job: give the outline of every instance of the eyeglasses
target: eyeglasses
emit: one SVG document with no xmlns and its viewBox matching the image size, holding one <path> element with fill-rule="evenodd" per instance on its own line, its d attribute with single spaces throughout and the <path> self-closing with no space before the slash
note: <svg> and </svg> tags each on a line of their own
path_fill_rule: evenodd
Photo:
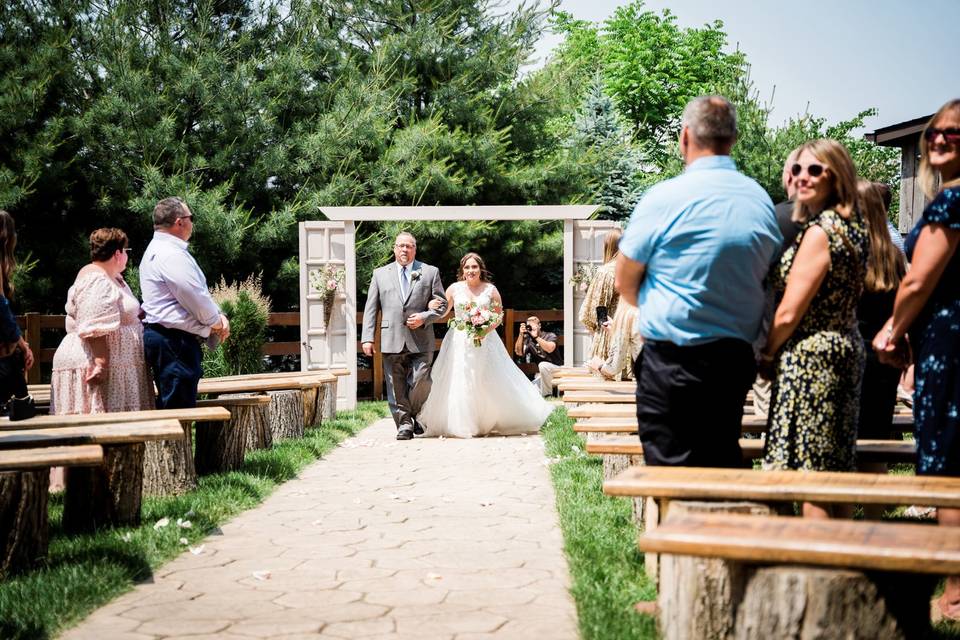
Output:
<svg viewBox="0 0 960 640">
<path fill-rule="evenodd" d="M 402 243 L 398 244 L 395 244 L 395 248 L 400 249 L 415 249 L 416 245 L 412 244 Z"/>
<path fill-rule="evenodd" d="M 130 248 L 125 248 L 122 250 L 125 254 L 126 252 L 129 256 L 129 252 L 130 253 L 132 249 Z"/>
<path fill-rule="evenodd" d="M 805 166 L 798 163 L 794 163 L 791 168 L 791 175 L 794 177 L 798 177 L 805 168 L 809 176 L 815 178 L 823 174 L 828 169 L 824 165 L 813 163 Z"/>
<path fill-rule="evenodd" d="M 949 128 L 941 128 L 929 127 L 924 132 L 924 136 L 928 142 L 933 142 L 938 136 L 942 135 L 947 143 L 952 144 L 956 144 L 960 143 L 960 128 L 953 127 Z"/>
<path fill-rule="evenodd" d="M 192 213 L 191 215 L 181 216 L 180 216 L 177 218 L 178 220 L 183 219 L 187 219 L 192 221 Z"/>
</svg>

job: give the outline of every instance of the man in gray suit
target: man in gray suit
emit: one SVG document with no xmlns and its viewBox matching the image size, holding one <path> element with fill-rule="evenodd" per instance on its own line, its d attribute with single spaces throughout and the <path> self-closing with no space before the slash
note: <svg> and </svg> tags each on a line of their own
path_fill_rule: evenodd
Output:
<svg viewBox="0 0 960 640">
<path fill-rule="evenodd" d="M 415 260 L 417 242 L 411 233 L 403 232 L 396 237 L 394 248 L 395 262 L 374 270 L 369 289 L 363 317 L 362 350 L 368 356 L 373 356 L 373 345 L 378 310 L 382 313 L 381 326 L 381 349 L 384 366 L 389 406 L 398 430 L 397 440 L 408 440 L 423 432 L 415 417 L 426 400 L 431 384 L 430 374 L 435 348 L 435 336 L 432 324 L 445 313 L 446 298 L 437 268 Z M 434 298 L 443 303 L 438 310 L 430 310 L 427 305 Z"/>
</svg>

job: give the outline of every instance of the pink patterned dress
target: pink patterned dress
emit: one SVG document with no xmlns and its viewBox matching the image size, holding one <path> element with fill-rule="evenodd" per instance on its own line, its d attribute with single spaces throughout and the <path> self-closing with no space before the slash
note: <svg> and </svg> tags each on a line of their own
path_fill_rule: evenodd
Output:
<svg viewBox="0 0 960 640">
<path fill-rule="evenodd" d="M 140 319 L 140 304 L 126 283 L 113 280 L 103 271 L 97 268 L 82 270 L 68 293 L 66 307 L 67 316 L 66 325 L 67 334 L 59 346 L 54 357 L 51 384 L 51 414 L 83 414 L 151 409 L 155 407 L 153 382 L 144 359 L 142 325 Z M 84 381 L 88 371 L 93 365 L 93 353 L 86 339 L 106 336 L 108 348 L 107 380 L 99 385 L 89 385 Z"/>
</svg>

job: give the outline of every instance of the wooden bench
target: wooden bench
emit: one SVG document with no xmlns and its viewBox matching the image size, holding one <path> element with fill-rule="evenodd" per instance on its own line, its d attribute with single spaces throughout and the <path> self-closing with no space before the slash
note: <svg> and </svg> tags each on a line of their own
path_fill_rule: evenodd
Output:
<svg viewBox="0 0 960 640">
<path fill-rule="evenodd" d="M 64 529 L 71 532 L 89 531 L 104 526 L 135 526 L 140 523 L 143 481 L 144 442 L 183 440 L 184 432 L 178 419 L 169 418 L 158 420 L 79 425 L 38 429 L 0 430 L 0 451 L 47 446 L 53 447 L 87 444 L 101 445 L 103 449 L 103 464 L 91 469 L 71 469 L 67 471 L 63 521 Z M 14 424 L 22 425 L 26 420 Z"/>
<path fill-rule="evenodd" d="M 101 465 L 104 458 L 103 448 L 98 445 L 80 445 L 43 448 L 25 448 L 8 451 L 0 451 L 0 582 L 9 576 L 33 567 L 46 556 L 49 537 L 48 500 L 49 478 L 49 467 L 54 466 L 83 467 Z"/>
<path fill-rule="evenodd" d="M 0 432 L 24 429 L 45 429 L 87 425 L 150 421 L 159 419 L 172 418 L 180 422 L 184 435 L 183 439 L 147 442 L 143 460 L 143 491 L 149 495 L 179 495 L 196 487 L 196 475 L 193 452 L 191 430 L 192 422 L 222 422 L 230 420 L 230 411 L 221 407 L 198 407 L 186 409 L 170 409 L 78 415 L 45 415 L 18 422 L 0 421 Z"/>
<path fill-rule="evenodd" d="M 571 379 L 562 379 L 557 386 L 561 392 L 580 391 L 607 391 L 623 393 L 635 393 L 636 389 L 636 385 L 634 381 L 607 381 L 597 378 L 586 379 L 576 378 Z"/>
<path fill-rule="evenodd" d="M 637 433 L 638 427 L 635 410 L 629 415 L 622 415 L 626 412 L 615 405 L 587 405 L 594 408 L 579 407 L 567 410 L 568 416 L 577 418 L 573 430 L 579 433 Z M 744 415 L 742 422 L 742 433 L 762 433 L 766 431 L 767 417 L 749 415 Z M 894 415 L 893 422 L 895 431 L 908 432 L 913 431 L 914 421 L 912 415 Z"/>
<path fill-rule="evenodd" d="M 894 440 L 873 440 L 863 439 L 856 442 L 857 457 L 859 461 L 868 462 L 899 463 L 914 463 L 916 459 L 916 447 L 914 441 Z M 643 450 L 638 438 L 623 438 L 619 437 L 587 442 L 586 449 L 587 453 L 605 455 L 642 456 Z M 753 460 L 762 456 L 764 439 L 756 438 L 749 439 L 741 438 L 740 444 L 745 460 Z"/>
<path fill-rule="evenodd" d="M 270 424 L 270 407 L 273 399 L 270 395 L 230 394 L 215 398 L 198 400 L 197 407 L 221 407 L 230 410 L 230 419 L 226 422 L 203 422 L 196 432 L 196 445 L 195 462 L 197 473 L 201 475 L 238 469 L 243 463 L 246 451 L 271 448 L 273 439 Z"/>
<path fill-rule="evenodd" d="M 664 554 L 659 595 L 660 628 L 664 640 L 698 637 L 798 637 L 786 629 L 830 629 L 829 637 L 887 638 L 894 637 L 925 637 L 929 629 L 929 598 L 938 579 L 915 574 L 960 574 L 960 532 L 957 528 L 912 524 L 810 519 L 700 512 L 693 508 L 669 514 L 664 523 L 640 537 L 639 546 L 646 553 Z"/>
</svg>

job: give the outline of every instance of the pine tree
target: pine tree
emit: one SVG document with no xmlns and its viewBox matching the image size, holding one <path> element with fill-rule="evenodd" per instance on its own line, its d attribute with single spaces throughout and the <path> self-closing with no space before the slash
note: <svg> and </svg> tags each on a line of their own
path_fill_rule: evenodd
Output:
<svg viewBox="0 0 960 640">
<path fill-rule="evenodd" d="M 574 123 L 570 142 L 571 152 L 592 154 L 595 160 L 589 164 L 593 168 L 596 185 L 596 201 L 604 207 L 602 217 L 620 220 L 628 219 L 639 197 L 639 175 L 642 170 L 639 154 L 631 145 L 629 132 L 612 99 L 605 93 L 602 80 L 598 75 L 592 80 Z"/>
</svg>

